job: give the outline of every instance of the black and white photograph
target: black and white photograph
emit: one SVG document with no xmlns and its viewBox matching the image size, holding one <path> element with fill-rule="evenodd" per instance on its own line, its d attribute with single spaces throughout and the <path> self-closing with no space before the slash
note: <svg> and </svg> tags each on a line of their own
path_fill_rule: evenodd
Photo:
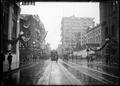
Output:
<svg viewBox="0 0 120 86">
<path fill-rule="evenodd" d="M 19 85 L 76 85 L 80 86 L 89 85 L 112 85 L 119 86 L 120 82 L 119 67 L 120 56 L 119 58 L 119 0 L 111 0 L 97 1 L 93 0 L 83 1 L 49 1 L 27 0 L 28 1 L 20 0 L 1 0 L 0 5 L 1 9 L 0 12 L 1 16 L 0 27 L 0 80 L 0 86 Z"/>
</svg>

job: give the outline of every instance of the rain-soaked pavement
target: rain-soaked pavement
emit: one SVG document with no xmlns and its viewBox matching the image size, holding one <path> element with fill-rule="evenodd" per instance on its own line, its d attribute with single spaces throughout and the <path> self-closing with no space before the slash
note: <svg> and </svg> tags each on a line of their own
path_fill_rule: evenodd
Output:
<svg viewBox="0 0 120 86">
<path fill-rule="evenodd" d="M 110 75 L 112 74 L 107 73 L 104 71 L 97 70 L 87 65 L 87 63 L 85 64 L 80 65 L 80 64 L 73 63 L 70 61 L 63 61 L 60 59 L 59 59 L 57 64 L 55 61 L 51 61 L 50 59 L 48 60 L 42 60 L 37 62 L 30 66 L 16 71 L 8 74 L 5 76 L 4 77 L 2 81 L 2 85 L 18 84 L 23 85 L 21 84 L 28 85 L 111 85 L 109 84 L 119 85 L 119 77 L 114 75 L 115 74 Z"/>
</svg>

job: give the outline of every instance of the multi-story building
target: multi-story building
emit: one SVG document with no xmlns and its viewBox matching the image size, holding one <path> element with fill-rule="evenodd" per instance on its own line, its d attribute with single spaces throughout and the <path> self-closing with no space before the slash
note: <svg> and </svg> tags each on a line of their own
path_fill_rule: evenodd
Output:
<svg viewBox="0 0 120 86">
<path fill-rule="evenodd" d="M 27 38 L 26 43 L 28 45 L 25 45 L 29 47 L 29 48 L 33 47 L 33 44 L 34 43 L 36 44 L 34 46 L 39 47 L 41 46 L 39 45 L 41 45 L 43 40 L 42 40 L 44 37 L 46 32 L 43 24 L 40 20 L 38 15 L 33 15 L 21 14 L 20 19 L 20 29 L 24 34 L 26 40 Z"/>
<path fill-rule="evenodd" d="M 104 44 L 106 38 L 110 37 L 112 39 L 112 43 L 114 44 L 110 44 L 110 46 L 105 47 L 102 51 L 103 55 L 108 55 L 104 57 L 106 57 L 106 60 L 104 60 L 108 63 L 119 63 L 119 59 L 118 61 L 119 57 L 119 2 L 116 0 L 112 0 L 114 1 L 106 1 L 100 2 L 100 21 L 102 28 L 102 44 Z"/>
<path fill-rule="evenodd" d="M 44 39 L 46 35 L 46 32 L 43 24 L 40 19 L 38 15 L 31 15 L 25 14 L 21 14 L 20 17 L 20 31 L 23 32 L 24 35 L 23 40 L 25 41 L 20 42 L 20 48 L 21 52 L 20 53 L 21 59 L 20 59 L 22 63 L 26 56 L 26 59 L 32 59 L 34 54 L 34 57 L 39 58 L 41 57 L 39 56 L 43 56 L 40 54 L 43 54 L 45 44 L 45 40 Z M 30 60 L 26 60 L 28 61 Z"/>
<path fill-rule="evenodd" d="M 62 53 L 62 46 L 63 45 L 59 44 L 57 49 L 58 55 L 60 55 L 61 57 Z"/>
<path fill-rule="evenodd" d="M 87 35 L 86 32 L 87 29 L 86 29 L 82 32 L 81 39 L 81 46 L 85 44 L 86 44 L 87 40 L 86 42 L 87 38 L 86 40 Z"/>
<path fill-rule="evenodd" d="M 65 48 L 63 50 L 71 48 L 75 48 L 78 40 L 78 38 L 77 34 L 79 34 L 79 41 L 81 41 L 81 32 L 82 30 L 87 28 L 89 26 L 94 26 L 94 22 L 93 19 L 95 18 L 84 18 L 72 16 L 70 17 L 64 17 L 62 20 L 61 25 L 62 23 L 61 27 L 62 33 L 61 34 L 62 38 L 61 42 L 62 40 L 62 46 Z"/>
<path fill-rule="evenodd" d="M 45 52 L 47 56 L 50 56 L 50 50 L 51 52 L 50 44 L 48 42 L 45 46 Z"/>
<path fill-rule="evenodd" d="M 8 0 L 1 0 L 1 23 L 0 22 L 1 26 L 1 34 L 0 32 L 1 36 L 0 35 L 1 39 L 1 51 L 4 51 L 5 57 L 6 55 L 3 67 L 3 71 L 7 71 L 8 70 L 8 66 L 7 68 L 8 65 L 7 58 L 9 50 L 11 52 L 13 57 L 12 60 L 12 69 L 20 67 L 19 66 L 19 43 L 18 41 L 14 41 L 18 38 L 19 34 L 18 21 L 19 23 L 18 17 L 20 13 L 20 4 L 16 2 L 16 3 L 11 2 Z"/>
<path fill-rule="evenodd" d="M 81 38 L 82 36 L 81 40 L 81 44 L 82 50 L 86 49 L 86 43 L 87 45 L 87 46 L 92 47 L 96 47 L 101 45 L 102 40 L 101 36 L 102 38 L 101 31 L 101 25 L 97 25 L 97 26 L 90 28 L 89 26 L 89 28 L 84 30 L 83 32 L 82 30 L 82 34 Z"/>
<path fill-rule="evenodd" d="M 100 46 L 101 42 L 101 27 L 102 26 L 98 25 L 92 28 L 88 28 L 86 32 L 87 37 L 86 38 L 86 43 L 89 44 L 99 44 Z"/>
</svg>

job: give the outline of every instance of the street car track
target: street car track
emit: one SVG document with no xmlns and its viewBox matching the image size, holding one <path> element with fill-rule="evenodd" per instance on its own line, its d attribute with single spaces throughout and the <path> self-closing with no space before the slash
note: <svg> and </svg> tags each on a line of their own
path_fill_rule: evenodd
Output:
<svg viewBox="0 0 120 86">
<path fill-rule="evenodd" d="M 37 82 L 37 85 L 48 85 L 49 83 L 50 70 L 51 70 L 50 66 L 51 66 L 51 64 L 50 62 L 48 66 L 46 66 L 45 70 L 42 75 L 44 76 L 41 76 Z M 38 74 L 39 74 L 39 73 L 38 72 Z"/>
<path fill-rule="evenodd" d="M 91 68 L 83 67 L 77 64 L 70 62 L 69 63 L 74 65 L 80 68 L 88 69 L 89 70 L 94 72 L 94 74 L 95 72 L 97 76 L 103 80 L 104 80 L 112 84 L 118 85 L 113 81 L 111 81 L 104 78 L 98 75 L 101 74 L 108 77 L 108 78 L 112 78 L 112 80 L 114 80 L 118 81 L 119 79 L 119 77 L 112 75 L 108 74 L 104 72 L 99 71 Z"/>
<path fill-rule="evenodd" d="M 49 78 L 47 85 L 51 85 L 52 80 L 52 76 L 51 75 L 52 70 L 53 66 L 52 68 L 52 62 L 53 62 L 55 61 L 51 61 L 51 65 L 49 73 L 50 73 Z M 66 75 L 67 74 L 64 74 L 63 69 L 62 70 L 58 64 L 56 65 L 59 66 L 60 70 L 62 71 L 65 77 L 66 77 L 70 84 L 72 84 L 70 80 Z"/>
<path fill-rule="evenodd" d="M 99 73 L 107 75 L 111 77 L 119 79 L 120 77 L 106 73 L 106 72 L 99 71 L 91 68 L 84 67 L 82 68 L 86 68 L 90 70 L 95 71 Z M 81 66 L 78 64 L 74 64 L 76 63 L 69 62 L 69 63 L 77 66 Z"/>
<path fill-rule="evenodd" d="M 77 78 L 68 71 L 67 70 L 66 68 L 62 66 L 62 64 L 58 62 L 57 64 L 56 62 L 56 66 L 58 66 L 63 75 L 67 82 L 67 83 L 62 84 L 61 82 L 62 85 L 67 85 L 65 84 L 69 85 L 76 85 L 74 84 L 78 85 L 82 84 L 81 83 Z M 53 65 L 52 67 L 52 63 L 51 61 L 51 65 L 49 73 L 49 79 L 47 85 L 51 85 L 52 83 L 50 82 L 55 82 L 51 80 L 53 80 L 52 77 L 51 73 L 52 71 Z M 70 84 L 68 84 L 68 83 L 69 83 Z"/>
<path fill-rule="evenodd" d="M 48 85 L 50 85 L 51 76 L 52 68 L 52 61 L 50 64 L 51 66 L 50 67 L 49 78 L 47 84 Z"/>
<path fill-rule="evenodd" d="M 71 66 L 73 65 L 67 63 L 63 61 L 60 62 L 64 63 L 70 67 L 75 69 L 82 73 L 95 79 L 105 84 L 115 84 L 116 86 L 116 83 L 114 83 L 108 80 L 103 78 L 104 77 L 97 76 L 96 77 L 93 73 L 89 74 L 87 72 L 80 70 L 81 67 L 84 71 L 86 69 L 82 67 Z"/>
<path fill-rule="evenodd" d="M 92 62 L 88 63 L 89 65 L 94 64 L 96 66 L 103 66 L 108 68 L 117 69 L 120 67 L 110 66 L 103 64 L 99 63 L 99 65 L 96 63 L 90 63 Z"/>
<path fill-rule="evenodd" d="M 71 85 L 81 85 L 80 79 L 79 81 L 72 73 L 71 73 L 60 63 L 58 63 L 58 65 L 60 69 L 63 73 L 64 75 L 69 81 Z M 70 78 L 71 75 L 72 81 Z M 74 80 L 74 81 L 73 82 L 73 80 Z"/>
</svg>

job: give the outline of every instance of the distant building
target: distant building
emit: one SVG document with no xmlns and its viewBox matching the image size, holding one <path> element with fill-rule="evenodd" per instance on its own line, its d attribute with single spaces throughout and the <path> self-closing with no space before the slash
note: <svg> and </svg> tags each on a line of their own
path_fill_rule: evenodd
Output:
<svg viewBox="0 0 120 86">
<path fill-rule="evenodd" d="M 59 44 L 57 49 L 58 55 L 62 55 L 62 46 L 63 45 Z"/>
<path fill-rule="evenodd" d="M 62 23 L 61 28 L 61 34 L 62 40 L 61 38 L 62 44 L 62 46 L 65 48 L 62 50 L 68 50 L 72 48 L 75 48 L 78 41 L 78 39 L 77 39 L 78 37 L 80 42 L 78 43 L 81 43 L 81 34 L 82 30 L 87 28 L 89 26 L 94 26 L 94 22 L 93 19 L 95 18 L 85 18 L 72 16 L 70 17 L 64 17 L 62 20 L 61 25 Z M 76 35 L 79 34 L 79 37 Z"/>
<path fill-rule="evenodd" d="M 87 43 L 87 37 L 86 30 L 88 29 L 86 29 L 82 32 L 81 39 L 81 46 Z"/>
<path fill-rule="evenodd" d="M 86 43 L 91 44 L 89 43 L 93 44 L 91 43 L 96 44 L 101 44 L 102 40 L 101 35 L 101 27 L 102 26 L 98 25 L 92 28 L 88 28 L 86 32 L 86 37 L 87 35 L 86 39 Z"/>
<path fill-rule="evenodd" d="M 50 55 L 50 50 L 51 52 L 50 44 L 48 42 L 45 47 L 45 52 L 49 57 Z"/>
<path fill-rule="evenodd" d="M 86 49 L 86 44 L 89 44 L 91 48 L 92 47 L 96 47 L 96 43 L 99 47 L 101 45 L 102 41 L 102 35 L 101 31 L 102 33 L 101 29 L 102 31 L 101 25 L 97 25 L 97 26 L 90 28 L 89 26 L 89 28 L 84 30 L 83 32 L 82 30 L 82 34 L 81 38 L 82 36 L 81 41 L 81 45 L 82 49 Z"/>
</svg>

